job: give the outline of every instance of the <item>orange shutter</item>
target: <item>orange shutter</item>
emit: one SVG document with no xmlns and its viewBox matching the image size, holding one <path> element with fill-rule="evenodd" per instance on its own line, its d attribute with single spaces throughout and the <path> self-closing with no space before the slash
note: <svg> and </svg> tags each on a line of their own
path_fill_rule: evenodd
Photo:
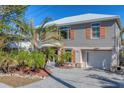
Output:
<svg viewBox="0 0 124 93">
<path fill-rule="evenodd" d="M 75 34 L 74 30 L 71 30 L 70 33 L 70 39 L 73 40 L 74 40 L 75 36 Z"/>
<path fill-rule="evenodd" d="M 86 34 L 86 39 L 91 39 L 91 29 L 90 24 L 85 24 L 85 34 L 86 32 L 85 36 Z"/>
<path fill-rule="evenodd" d="M 106 38 L 105 37 L 106 32 L 105 23 L 101 23 L 100 30 L 100 38 L 102 39 Z"/>
<path fill-rule="evenodd" d="M 72 50 L 72 63 L 75 63 L 75 50 Z"/>
</svg>

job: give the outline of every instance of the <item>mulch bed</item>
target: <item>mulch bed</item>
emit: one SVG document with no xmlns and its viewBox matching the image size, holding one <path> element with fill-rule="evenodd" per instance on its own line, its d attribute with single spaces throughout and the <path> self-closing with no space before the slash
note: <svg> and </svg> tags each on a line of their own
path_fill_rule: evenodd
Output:
<svg viewBox="0 0 124 93">
<path fill-rule="evenodd" d="M 40 70 L 39 72 L 35 73 L 37 76 L 45 76 L 45 77 L 49 76 L 52 72 L 51 71 L 47 69 L 48 70 Z"/>
<path fill-rule="evenodd" d="M 43 77 L 48 77 L 52 72 L 48 69 L 42 69 L 35 71 L 32 70 L 28 68 L 20 68 L 19 70 L 14 73 L 17 73 L 21 75 L 29 75 Z"/>
</svg>

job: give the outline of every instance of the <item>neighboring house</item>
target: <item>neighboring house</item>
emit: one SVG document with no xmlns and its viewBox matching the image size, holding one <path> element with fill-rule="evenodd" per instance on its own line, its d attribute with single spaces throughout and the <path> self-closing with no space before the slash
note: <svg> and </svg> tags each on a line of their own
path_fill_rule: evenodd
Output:
<svg viewBox="0 0 124 93">
<path fill-rule="evenodd" d="M 13 34 L 11 32 L 9 33 L 0 33 L 0 47 L 3 47 L 9 49 L 17 49 L 17 48 L 29 50 L 31 47 L 32 46 L 30 41 L 23 38 L 25 38 L 23 35 Z"/>
<path fill-rule="evenodd" d="M 31 47 L 31 43 L 28 41 L 23 41 L 19 42 L 18 43 L 16 42 L 10 43 L 6 46 L 9 48 L 13 48 L 11 49 L 16 48 L 17 48 L 29 50 Z"/>
<path fill-rule="evenodd" d="M 72 52 L 72 63 L 76 65 L 74 66 L 86 68 L 92 67 L 102 69 L 110 70 L 111 66 L 118 66 L 119 64 L 119 54 L 120 38 L 119 36 L 121 28 L 120 21 L 120 17 L 116 15 L 95 14 L 94 14 L 82 14 L 84 15 L 79 15 L 75 16 L 67 17 L 57 20 L 47 23 L 47 25 L 53 25 L 53 24 L 57 25 L 59 34 L 63 36 L 64 38 L 64 48 Z"/>
</svg>

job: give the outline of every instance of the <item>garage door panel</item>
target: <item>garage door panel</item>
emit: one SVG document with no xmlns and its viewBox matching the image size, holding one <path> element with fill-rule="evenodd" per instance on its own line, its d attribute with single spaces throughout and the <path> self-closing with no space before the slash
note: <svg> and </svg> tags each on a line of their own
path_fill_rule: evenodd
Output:
<svg viewBox="0 0 124 93">
<path fill-rule="evenodd" d="M 111 58 L 112 52 L 110 51 L 91 51 L 89 52 L 88 53 L 88 65 L 91 67 L 102 69 L 109 69 L 110 67 L 111 62 Z"/>
</svg>

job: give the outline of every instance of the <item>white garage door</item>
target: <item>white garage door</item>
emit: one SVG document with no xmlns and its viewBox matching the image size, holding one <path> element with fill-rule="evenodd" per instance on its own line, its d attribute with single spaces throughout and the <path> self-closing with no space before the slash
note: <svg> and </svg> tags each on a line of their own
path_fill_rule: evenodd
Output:
<svg viewBox="0 0 124 93">
<path fill-rule="evenodd" d="M 110 68 L 111 62 L 111 58 L 112 52 L 110 51 L 89 51 L 88 54 L 88 66 L 91 67 L 102 69 L 104 69 L 109 70 Z"/>
</svg>

